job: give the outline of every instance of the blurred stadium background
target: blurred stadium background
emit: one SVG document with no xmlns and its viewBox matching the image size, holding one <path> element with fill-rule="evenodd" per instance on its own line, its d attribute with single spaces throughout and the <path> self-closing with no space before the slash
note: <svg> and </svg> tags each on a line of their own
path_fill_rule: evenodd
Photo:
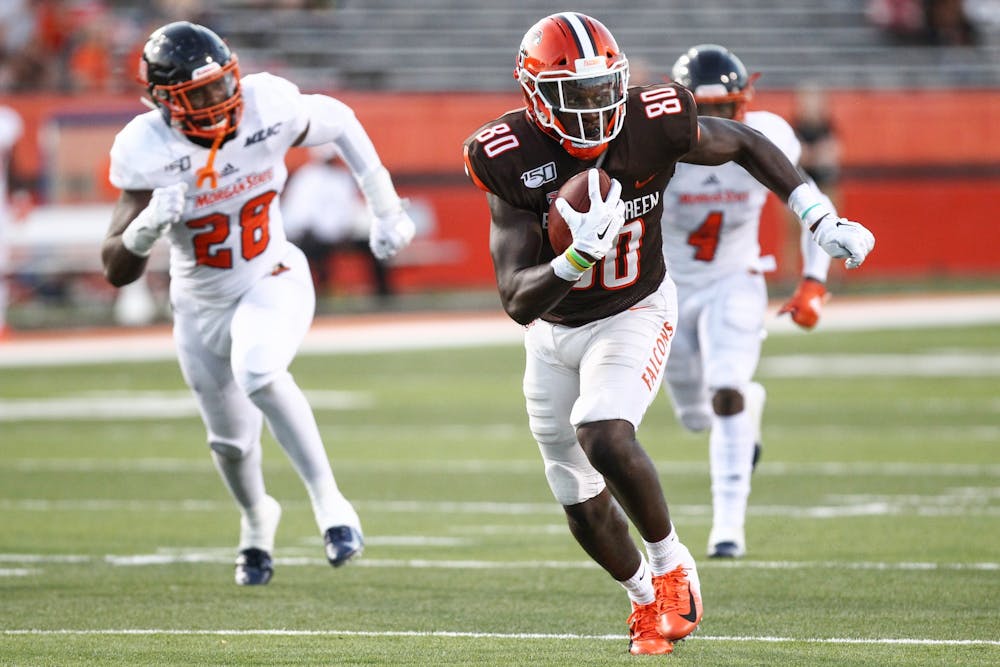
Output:
<svg viewBox="0 0 1000 667">
<path fill-rule="evenodd" d="M 18 221 L 8 225 L 12 303 L 7 320 L 15 331 L 57 326 L 149 322 L 169 317 L 163 302 L 165 257 L 160 254 L 146 283 L 133 290 L 133 308 L 100 278 L 98 252 L 115 193 L 107 182 L 108 151 L 115 133 L 142 108 L 133 75 L 143 41 L 156 26 L 183 18 L 211 26 L 239 53 L 243 74 L 265 70 L 286 76 L 308 91 L 331 93 L 352 105 L 369 131 L 404 196 L 410 197 L 421 228 L 417 241 L 399 256 L 393 268 L 397 294 L 389 303 L 372 298 L 362 257 L 344 259 L 334 269 L 336 288 L 320 300 L 320 311 L 497 306 L 487 246 L 488 217 L 483 196 L 463 177 L 460 141 L 481 123 L 521 103 L 512 72 L 514 53 L 525 30 L 541 16 L 571 7 L 538 1 L 486 2 L 372 0 L 255 2 L 234 0 L 136 3 L 93 0 L 6 0 L 0 7 L 0 101 L 20 112 L 26 128 L 10 159 L 10 189 Z M 685 47 L 704 42 L 724 43 L 752 69 L 763 73 L 753 105 L 791 118 L 801 89 L 822 89 L 841 145 L 838 203 L 843 214 L 863 222 L 877 233 L 878 247 L 862 271 L 848 274 L 836 267 L 830 280 L 833 293 L 995 289 L 1000 285 L 1000 227 L 988 217 L 989 203 L 1000 201 L 1000 2 L 993 0 L 794 0 L 779 3 L 744 0 L 635 0 L 622 9 L 589 0 L 572 4 L 572 9 L 595 15 L 611 29 L 633 62 L 633 80 L 659 80 Z M 778 255 L 780 268 L 772 283 L 772 296 L 790 288 L 798 272 L 796 232 L 779 204 L 771 202 L 763 232 L 763 249 Z M 306 160 L 305 152 L 289 155 L 292 170 Z"/>
</svg>

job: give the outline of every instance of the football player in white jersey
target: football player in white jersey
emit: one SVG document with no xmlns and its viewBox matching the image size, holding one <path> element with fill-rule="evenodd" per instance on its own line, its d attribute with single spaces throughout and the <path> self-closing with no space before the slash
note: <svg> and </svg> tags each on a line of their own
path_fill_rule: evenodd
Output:
<svg viewBox="0 0 1000 667">
<path fill-rule="evenodd" d="M 680 163 L 664 194 L 663 247 L 669 271 L 678 287 L 679 313 L 665 384 L 679 422 L 690 431 L 710 430 L 709 444 L 713 518 L 708 544 L 709 557 L 743 557 L 746 547 L 744 528 L 752 470 L 760 454 L 760 423 L 766 392 L 753 378 L 760 356 L 768 297 L 763 273 L 774 269 L 774 257 L 760 257 L 759 225 L 768 190 L 738 164 L 731 162 L 716 167 Z M 671 77 L 694 93 L 700 115 L 735 119 L 762 133 L 783 151 L 791 163 L 797 164 L 802 150 L 791 126 L 779 116 L 766 111 L 746 111 L 755 79 L 733 53 L 720 45 L 704 44 L 690 48 L 674 64 Z M 826 292 L 824 286 L 831 259 L 803 228 L 801 246 L 803 261 L 801 283 L 793 296 L 782 308 L 798 325 L 809 329 L 817 323 Z M 832 203 L 817 190 L 816 197 L 834 211 Z"/>
<path fill-rule="evenodd" d="M 187 22 L 174 22 L 154 31 L 144 46 L 139 75 L 149 94 L 150 111 L 135 117 L 117 136 L 111 150 L 110 182 L 121 190 L 101 252 L 106 277 L 113 286 L 126 285 L 142 275 L 154 244 L 162 236 L 170 243 L 170 298 L 174 316 L 174 335 L 183 376 L 197 398 L 214 462 L 241 512 L 236 581 L 240 585 L 266 585 L 273 574 L 272 553 L 281 510 L 277 501 L 267 494 L 262 473 L 260 436 L 264 419 L 305 483 L 330 564 L 340 567 L 363 550 L 363 537 L 358 514 L 338 488 L 310 405 L 288 370 L 314 315 L 315 293 L 304 254 L 285 239 L 278 201 L 287 177 L 284 156 L 292 146 L 335 143 L 366 196 L 373 219 L 370 237 L 372 251 L 382 259 L 395 254 L 409 243 L 415 230 L 369 137 L 349 107 L 328 96 L 302 94 L 290 81 L 264 72 L 240 78 L 236 54 L 210 29 Z"/>
</svg>

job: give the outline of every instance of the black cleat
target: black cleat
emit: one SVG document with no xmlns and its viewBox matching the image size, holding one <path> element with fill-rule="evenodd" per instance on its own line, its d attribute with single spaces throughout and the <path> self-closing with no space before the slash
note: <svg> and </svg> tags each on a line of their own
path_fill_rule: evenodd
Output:
<svg viewBox="0 0 1000 667">
<path fill-rule="evenodd" d="M 236 559 L 235 580 L 236 584 L 246 586 L 265 585 L 271 580 L 273 573 L 272 558 L 268 552 L 255 548 L 249 548 L 241 551 Z"/>
<path fill-rule="evenodd" d="M 345 564 L 353 558 L 360 555 L 363 550 L 363 539 L 360 531 L 352 527 L 344 525 L 331 527 L 325 531 L 324 537 L 326 556 L 332 566 L 339 567 Z"/>
<path fill-rule="evenodd" d="M 745 551 L 740 545 L 733 541 L 723 541 L 713 545 L 708 554 L 710 558 L 732 558 L 730 559 L 740 558 L 744 555 Z"/>
</svg>

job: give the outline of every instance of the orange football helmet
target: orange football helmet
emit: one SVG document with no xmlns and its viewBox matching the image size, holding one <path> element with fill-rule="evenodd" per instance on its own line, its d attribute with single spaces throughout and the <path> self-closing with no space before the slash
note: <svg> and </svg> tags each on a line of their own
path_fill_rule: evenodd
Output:
<svg viewBox="0 0 1000 667">
<path fill-rule="evenodd" d="M 628 61 L 608 29 L 596 19 L 579 13 L 564 12 L 545 17 L 529 29 L 522 40 L 516 59 L 514 75 L 521 85 L 529 115 L 542 130 L 557 140 L 564 149 L 578 159 L 593 160 L 606 150 L 608 144 L 621 130 L 625 116 L 629 68 Z"/>
</svg>

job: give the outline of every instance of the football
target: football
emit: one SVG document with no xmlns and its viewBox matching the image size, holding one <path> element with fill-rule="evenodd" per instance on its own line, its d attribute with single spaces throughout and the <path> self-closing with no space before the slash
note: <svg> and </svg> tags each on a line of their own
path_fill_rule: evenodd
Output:
<svg viewBox="0 0 1000 667">
<path fill-rule="evenodd" d="M 556 198 L 552 200 L 548 211 L 547 228 L 550 244 L 557 255 L 563 253 L 573 242 L 572 234 L 565 220 L 556 208 L 555 199 L 564 198 L 571 207 L 580 212 L 587 212 L 590 208 L 590 200 L 588 188 L 588 169 L 576 174 L 566 181 L 558 191 Z M 604 170 L 598 168 L 601 196 L 606 198 L 611 186 L 611 178 Z"/>
</svg>

